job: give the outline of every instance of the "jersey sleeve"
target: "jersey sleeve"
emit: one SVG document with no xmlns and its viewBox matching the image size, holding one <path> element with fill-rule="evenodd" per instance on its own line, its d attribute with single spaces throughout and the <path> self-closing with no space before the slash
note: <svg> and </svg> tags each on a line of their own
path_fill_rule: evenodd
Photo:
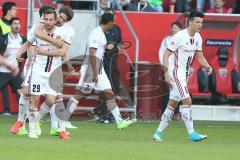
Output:
<svg viewBox="0 0 240 160">
<path fill-rule="evenodd" d="M 65 41 L 67 44 L 71 45 L 74 33 L 73 32 L 69 32 L 71 33 L 67 34 Z"/>
<path fill-rule="evenodd" d="M 88 44 L 89 48 L 96 48 L 97 50 L 99 41 L 98 38 L 99 37 L 97 33 L 97 32 L 93 31 L 90 35 L 88 40 Z"/>
<path fill-rule="evenodd" d="M 36 41 L 36 37 L 34 33 L 35 27 L 34 25 L 29 31 L 27 35 L 27 40 L 32 43 L 34 43 Z"/>
<path fill-rule="evenodd" d="M 65 27 L 66 31 L 65 29 L 65 33 L 66 35 L 64 39 L 65 43 L 69 44 L 70 45 L 71 45 L 74 34 L 74 30 L 70 27 Z"/>
<path fill-rule="evenodd" d="M 163 56 L 166 49 L 167 45 L 166 37 L 165 37 L 162 42 L 159 50 L 159 58 L 160 64 L 163 64 Z"/>
<path fill-rule="evenodd" d="M 178 33 L 174 35 L 171 40 L 169 44 L 166 45 L 168 45 L 167 48 L 169 50 L 173 52 L 174 52 L 180 47 L 181 43 L 181 34 L 178 34 Z"/>
</svg>

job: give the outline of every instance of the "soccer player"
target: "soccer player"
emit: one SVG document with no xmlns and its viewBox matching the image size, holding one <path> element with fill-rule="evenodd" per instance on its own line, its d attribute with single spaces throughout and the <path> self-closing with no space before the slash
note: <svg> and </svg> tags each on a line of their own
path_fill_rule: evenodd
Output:
<svg viewBox="0 0 240 160">
<path fill-rule="evenodd" d="M 56 88 L 52 88 L 54 87 L 49 85 L 51 80 L 50 78 L 51 74 L 61 67 L 62 63 L 61 57 L 65 56 L 69 47 L 69 40 L 63 28 L 55 26 L 57 16 L 55 11 L 51 9 L 44 11 L 44 27 L 45 32 L 51 36 L 57 39 L 63 39 L 65 43 L 63 45 L 59 50 L 51 44 L 38 38 L 34 36 L 28 38 L 29 42 L 34 43 L 32 42 L 37 41 L 38 46 L 36 49 L 37 54 L 35 60 L 35 61 L 32 67 L 32 77 L 30 85 L 31 95 L 31 104 L 29 110 L 30 114 L 29 115 L 29 138 L 38 138 L 35 132 L 35 123 L 39 121 L 45 114 L 50 112 L 50 108 L 55 104 L 56 98 L 63 80 L 61 79 L 63 78 L 60 73 L 57 78 L 52 82 L 56 82 Z M 40 108 L 39 113 L 36 112 L 38 104 L 40 99 L 40 95 L 45 95 L 45 101 Z M 69 139 L 67 134 L 65 128 L 60 132 L 60 138 L 65 139 Z M 49 56 L 45 56 L 39 55 L 42 53 L 49 53 Z M 60 120 L 60 129 L 62 129 L 61 125 L 66 123 Z M 57 57 L 53 55 L 58 54 Z"/>
<path fill-rule="evenodd" d="M 187 83 L 189 68 L 194 56 L 196 57 L 200 64 L 208 70 L 208 74 L 211 74 L 212 70 L 211 66 L 208 63 L 203 55 L 202 48 L 202 39 L 199 33 L 202 27 L 203 23 L 204 13 L 197 11 L 192 11 L 189 15 L 188 25 L 187 29 L 180 31 L 173 36 L 172 40 L 164 54 L 163 59 L 163 64 L 165 68 L 165 79 L 170 88 L 170 94 L 169 98 L 168 105 L 163 114 L 158 128 L 154 134 L 153 139 L 157 141 L 162 141 L 162 134 L 164 130 L 169 124 L 173 116 L 175 108 L 176 108 L 179 101 L 182 101 L 181 110 L 183 119 L 188 132 L 189 138 L 192 141 L 200 141 L 208 137 L 206 135 L 202 135 L 195 131 L 193 126 L 192 113 L 191 107 L 192 103 L 187 87 Z"/>
<path fill-rule="evenodd" d="M 60 49 L 56 49 L 54 45 L 36 37 L 34 34 L 28 34 L 27 46 L 29 46 L 36 41 L 39 47 L 35 48 L 38 53 L 47 51 L 52 53 L 54 56 L 54 53 L 58 53 L 60 56 L 53 57 L 53 56 L 46 56 L 36 55 L 32 68 L 31 78 L 30 82 L 31 100 L 31 104 L 29 108 L 29 138 L 39 138 L 35 132 L 35 124 L 41 117 L 38 116 L 42 114 L 37 114 L 37 108 L 40 99 L 40 95 L 45 95 L 45 101 L 40 108 L 40 112 L 42 112 L 41 107 L 48 111 L 55 102 L 57 94 L 57 90 L 52 89 L 49 84 L 49 78 L 52 72 L 59 67 L 62 63 L 61 56 L 64 56 L 69 48 L 68 41 L 65 31 L 59 27 L 56 27 L 55 25 L 57 17 L 56 12 L 52 9 L 47 9 L 44 13 L 44 31 L 51 36 L 57 39 L 62 39 L 66 42 Z M 60 83 L 62 77 L 59 75 Z M 66 135 L 65 131 L 63 131 L 63 134 Z"/>
<path fill-rule="evenodd" d="M 28 50 L 28 56 L 29 56 L 28 60 L 25 64 L 24 68 L 25 74 L 25 79 L 23 84 L 24 88 L 24 93 L 21 98 L 19 102 L 19 113 L 18 120 L 13 126 L 11 130 L 13 134 L 25 135 L 28 133 L 27 132 L 24 126 L 24 119 L 26 111 L 26 107 L 27 109 L 29 105 L 29 92 L 28 94 L 29 79 L 31 72 L 31 66 L 35 56 L 32 56 L 32 52 L 31 54 L 29 54 L 30 52 L 35 50 L 35 46 L 31 46 Z M 43 30 L 44 30 L 43 20 L 42 19 L 34 25 L 31 29 L 28 34 L 35 34 L 39 38 L 49 42 L 60 48 L 63 44 L 64 42 L 60 39 L 56 39 L 47 35 Z M 70 21 L 73 17 L 73 12 L 71 8 L 66 6 L 63 6 L 59 11 L 59 13 L 57 17 L 57 21 L 56 25 L 60 27 L 66 22 Z M 58 128 L 57 119 L 55 113 L 52 108 L 50 113 L 51 117 L 51 129 L 50 134 L 54 136 L 59 135 L 60 131 Z M 46 9 L 53 9 L 52 7 L 48 6 L 42 6 L 39 11 L 39 12 L 40 17 L 42 17 Z M 72 29 L 68 27 L 67 35 L 69 40 L 72 39 L 73 34 L 73 30 Z M 74 70 L 68 58 L 67 54 L 64 58 L 64 60 L 68 60 L 67 63 L 70 73 L 73 69 Z M 27 48 L 25 43 L 25 48 L 23 47 L 19 52 L 19 58 L 21 54 L 24 50 L 28 49 Z M 37 122 L 37 126 L 39 134 L 40 134 L 40 128 L 38 123 Z"/>
<path fill-rule="evenodd" d="M 72 10 L 71 8 L 67 6 L 64 6 L 60 8 L 57 18 L 57 23 L 55 24 L 59 27 L 62 27 L 66 34 L 68 41 L 68 45 L 71 45 L 71 41 L 74 34 L 74 30 L 68 25 L 63 25 L 67 22 L 71 21 L 74 15 Z M 56 116 L 55 109 L 55 105 L 53 105 L 50 111 L 51 122 L 51 126 L 50 135 L 54 136 L 58 136 L 60 133 L 61 129 L 59 127 L 58 129 L 59 120 L 58 122 L 59 118 Z M 39 38 L 46 39 L 46 34 L 43 32 L 42 27 L 43 27 L 42 24 L 39 24 L 39 25 L 35 31 L 36 36 L 41 37 Z M 75 70 L 74 69 L 69 59 L 68 54 L 66 54 L 63 58 L 65 63 L 67 64 L 69 72 L 71 73 Z M 62 94 L 61 90 L 58 94 L 56 102 L 56 104 L 62 103 Z M 60 54 L 57 53 L 53 55 L 53 53 L 46 52 L 44 53 L 40 53 L 38 54 L 49 56 L 61 56 L 61 52 Z M 76 128 L 76 127 L 71 125 L 71 123 L 67 121 L 68 122 L 65 122 L 67 128 Z M 62 74 L 62 72 L 61 68 L 58 68 L 61 70 L 56 70 L 60 72 L 59 74 Z M 49 39 L 55 39 L 53 38 L 52 38 L 48 36 Z M 52 42 L 53 40 L 49 41 Z"/>
<path fill-rule="evenodd" d="M 26 52 L 27 50 L 28 57 L 26 60 L 24 67 L 24 80 L 22 84 L 21 95 L 19 101 L 19 106 L 18 119 L 13 125 L 11 128 L 10 132 L 14 134 L 23 135 L 27 135 L 28 133 L 25 127 L 26 112 L 30 104 L 29 84 L 31 73 L 31 67 L 35 57 L 35 53 L 34 52 L 35 48 L 35 44 L 34 44 L 31 46 L 27 46 L 27 43 L 24 43 L 22 47 L 19 49 L 16 57 L 19 62 L 23 62 L 23 58 L 21 58 L 22 53 Z M 32 33 L 34 33 L 35 28 L 38 23 L 42 24 L 43 22 L 42 17 L 45 10 L 49 9 L 53 9 L 52 7 L 48 6 L 43 6 L 39 9 L 40 21 L 38 22 L 34 25 L 33 26 L 28 33 L 28 35 Z M 55 42 L 58 44 L 59 42 L 59 40 Z"/>
<path fill-rule="evenodd" d="M 68 35 L 69 45 L 71 45 L 70 42 L 74 34 L 74 30 L 68 25 L 63 25 L 67 22 L 71 21 L 74 15 L 72 10 L 71 8 L 67 6 L 64 6 L 60 8 L 57 18 L 57 23 L 55 24 L 59 27 L 63 27 L 64 31 L 65 29 L 66 31 L 67 37 Z M 60 130 L 58 127 L 58 118 L 56 115 L 55 110 L 55 106 L 56 105 L 52 106 L 50 113 L 51 121 L 51 126 L 50 135 L 54 136 L 58 136 L 60 132 Z M 38 24 L 35 30 L 35 35 L 40 38 L 52 43 L 55 44 L 57 40 L 46 35 L 43 31 L 43 26 L 42 24 Z M 75 70 L 74 69 L 69 59 L 68 54 L 66 54 L 63 58 L 65 63 L 67 64 L 69 72 L 71 73 Z M 62 103 L 62 93 L 58 93 L 58 97 L 57 98 L 56 103 Z M 67 128 L 76 128 L 75 126 L 71 125 L 72 124 L 68 121 L 64 122 L 66 123 Z M 54 56 L 47 53 L 41 53 L 41 55 Z M 55 46 L 62 45 L 61 42 L 61 41 Z M 58 55 L 60 54 L 55 54 L 55 56 Z M 63 73 L 58 73 L 61 74 Z"/>
<path fill-rule="evenodd" d="M 104 13 L 101 18 L 100 25 L 92 31 L 88 39 L 87 47 L 86 56 L 84 60 L 84 63 L 81 68 L 81 76 L 79 81 L 77 85 L 75 95 L 69 99 L 67 108 L 67 112 L 70 114 L 73 113 L 76 108 L 79 101 L 89 94 L 91 94 L 92 90 L 100 91 L 104 93 L 106 98 L 106 102 L 108 110 L 112 113 L 116 121 L 118 129 L 122 129 L 131 125 L 133 121 L 127 121 L 122 119 L 118 106 L 114 98 L 114 94 L 111 88 L 111 85 L 102 65 L 103 65 L 103 56 L 105 51 L 105 47 L 107 42 L 104 32 L 111 29 L 113 25 L 114 19 L 114 15 L 110 13 Z"/>
</svg>

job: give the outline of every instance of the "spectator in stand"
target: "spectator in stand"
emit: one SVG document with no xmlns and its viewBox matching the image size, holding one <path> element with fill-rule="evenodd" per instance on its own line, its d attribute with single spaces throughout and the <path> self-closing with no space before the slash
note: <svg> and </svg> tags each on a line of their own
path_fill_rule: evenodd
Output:
<svg viewBox="0 0 240 160">
<path fill-rule="evenodd" d="M 118 1 L 120 5 L 121 7 L 122 5 L 122 10 L 127 11 L 129 11 L 131 5 L 131 1 L 129 0 L 118 0 Z M 110 7 L 116 10 L 118 10 L 118 7 L 115 0 L 112 0 L 111 5 L 113 7 Z"/>
<path fill-rule="evenodd" d="M 202 12 L 204 9 L 205 3 L 206 5 L 206 0 L 197 0 L 197 2 L 196 6 L 197 10 Z M 207 0 L 209 1 L 210 9 L 213 9 L 214 7 L 214 0 Z"/>
<path fill-rule="evenodd" d="M 226 14 L 230 14 L 234 11 L 233 10 L 232 8 L 226 8 L 224 7 L 225 1 L 226 0 L 215 0 L 215 5 L 213 9 L 211 9 L 207 10 L 207 13 L 215 13 Z"/>
<path fill-rule="evenodd" d="M 130 11 L 145 12 L 155 12 L 155 11 L 148 2 L 148 0 L 141 0 L 137 3 L 133 4 L 132 3 L 129 9 Z"/>
<path fill-rule="evenodd" d="M 162 0 L 148 0 L 149 4 L 153 7 L 152 8 L 156 10 L 156 12 L 163 12 L 162 2 L 163 4 Z"/>
<path fill-rule="evenodd" d="M 103 14 L 106 9 L 110 7 L 110 1 L 108 0 L 100 0 L 100 8 L 101 12 L 100 10 L 101 14 Z"/>
<path fill-rule="evenodd" d="M 170 0 L 170 3 L 174 3 L 175 5 L 175 12 L 179 13 L 183 13 L 187 11 L 191 11 L 192 7 L 192 0 Z"/>
<path fill-rule="evenodd" d="M 240 0 L 237 0 L 236 5 L 234 12 L 236 14 L 240 14 Z"/>
</svg>

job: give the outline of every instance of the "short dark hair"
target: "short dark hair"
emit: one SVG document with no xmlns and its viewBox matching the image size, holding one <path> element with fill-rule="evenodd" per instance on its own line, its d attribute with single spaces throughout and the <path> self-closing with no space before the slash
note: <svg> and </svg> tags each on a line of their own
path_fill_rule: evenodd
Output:
<svg viewBox="0 0 240 160">
<path fill-rule="evenodd" d="M 9 23 L 11 26 L 13 22 L 14 21 L 16 20 L 21 21 L 19 17 L 15 17 L 11 19 Z"/>
<path fill-rule="evenodd" d="M 204 13 L 196 10 L 194 10 L 190 12 L 189 16 L 189 20 L 192 20 L 190 21 L 194 20 L 195 16 L 196 17 L 204 18 L 205 17 Z"/>
<path fill-rule="evenodd" d="M 7 12 L 12 9 L 12 7 L 16 6 L 16 3 L 14 2 L 5 2 L 4 4 L 3 2 L 2 9 L 3 13 L 3 17 L 6 16 Z"/>
<path fill-rule="evenodd" d="M 101 18 L 100 24 L 103 24 L 104 25 L 110 22 L 113 22 L 114 20 L 114 15 L 110 13 L 104 13 Z"/>
<path fill-rule="evenodd" d="M 48 9 L 53 9 L 54 11 L 54 8 L 50 6 L 44 5 L 40 7 L 39 12 L 39 16 L 42 17 L 43 13 Z"/>
<path fill-rule="evenodd" d="M 45 15 L 50 14 L 54 14 L 55 21 L 57 19 L 57 15 L 55 10 L 53 9 L 46 9 L 44 13 L 43 14 Z"/>
<path fill-rule="evenodd" d="M 67 16 L 69 22 L 70 21 L 71 21 L 74 15 L 72 8 L 68 6 L 64 6 L 60 8 L 59 12 L 60 13 L 58 14 L 63 13 Z"/>
<path fill-rule="evenodd" d="M 183 27 L 181 23 L 177 22 L 173 22 L 171 26 L 175 25 L 179 27 L 177 28 L 183 29 Z"/>
</svg>

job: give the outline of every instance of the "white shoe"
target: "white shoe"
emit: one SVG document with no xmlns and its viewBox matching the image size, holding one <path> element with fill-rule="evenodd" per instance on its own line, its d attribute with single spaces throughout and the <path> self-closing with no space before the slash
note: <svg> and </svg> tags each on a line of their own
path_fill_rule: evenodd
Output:
<svg viewBox="0 0 240 160">
<path fill-rule="evenodd" d="M 106 124 L 110 124 L 110 122 L 107 118 L 106 121 L 105 119 L 103 123 Z"/>
<path fill-rule="evenodd" d="M 37 134 L 34 132 L 29 132 L 29 138 L 35 139 L 39 138 Z"/>
<path fill-rule="evenodd" d="M 11 116 L 11 113 L 9 112 L 5 112 L 1 114 L 4 116 Z"/>
<path fill-rule="evenodd" d="M 70 122 L 71 121 L 66 121 L 65 123 L 65 127 L 69 129 L 76 129 L 77 127 L 72 125 Z"/>
<path fill-rule="evenodd" d="M 35 127 L 35 131 L 37 136 L 40 136 L 41 135 L 41 131 L 40 122 L 36 122 Z"/>
</svg>

